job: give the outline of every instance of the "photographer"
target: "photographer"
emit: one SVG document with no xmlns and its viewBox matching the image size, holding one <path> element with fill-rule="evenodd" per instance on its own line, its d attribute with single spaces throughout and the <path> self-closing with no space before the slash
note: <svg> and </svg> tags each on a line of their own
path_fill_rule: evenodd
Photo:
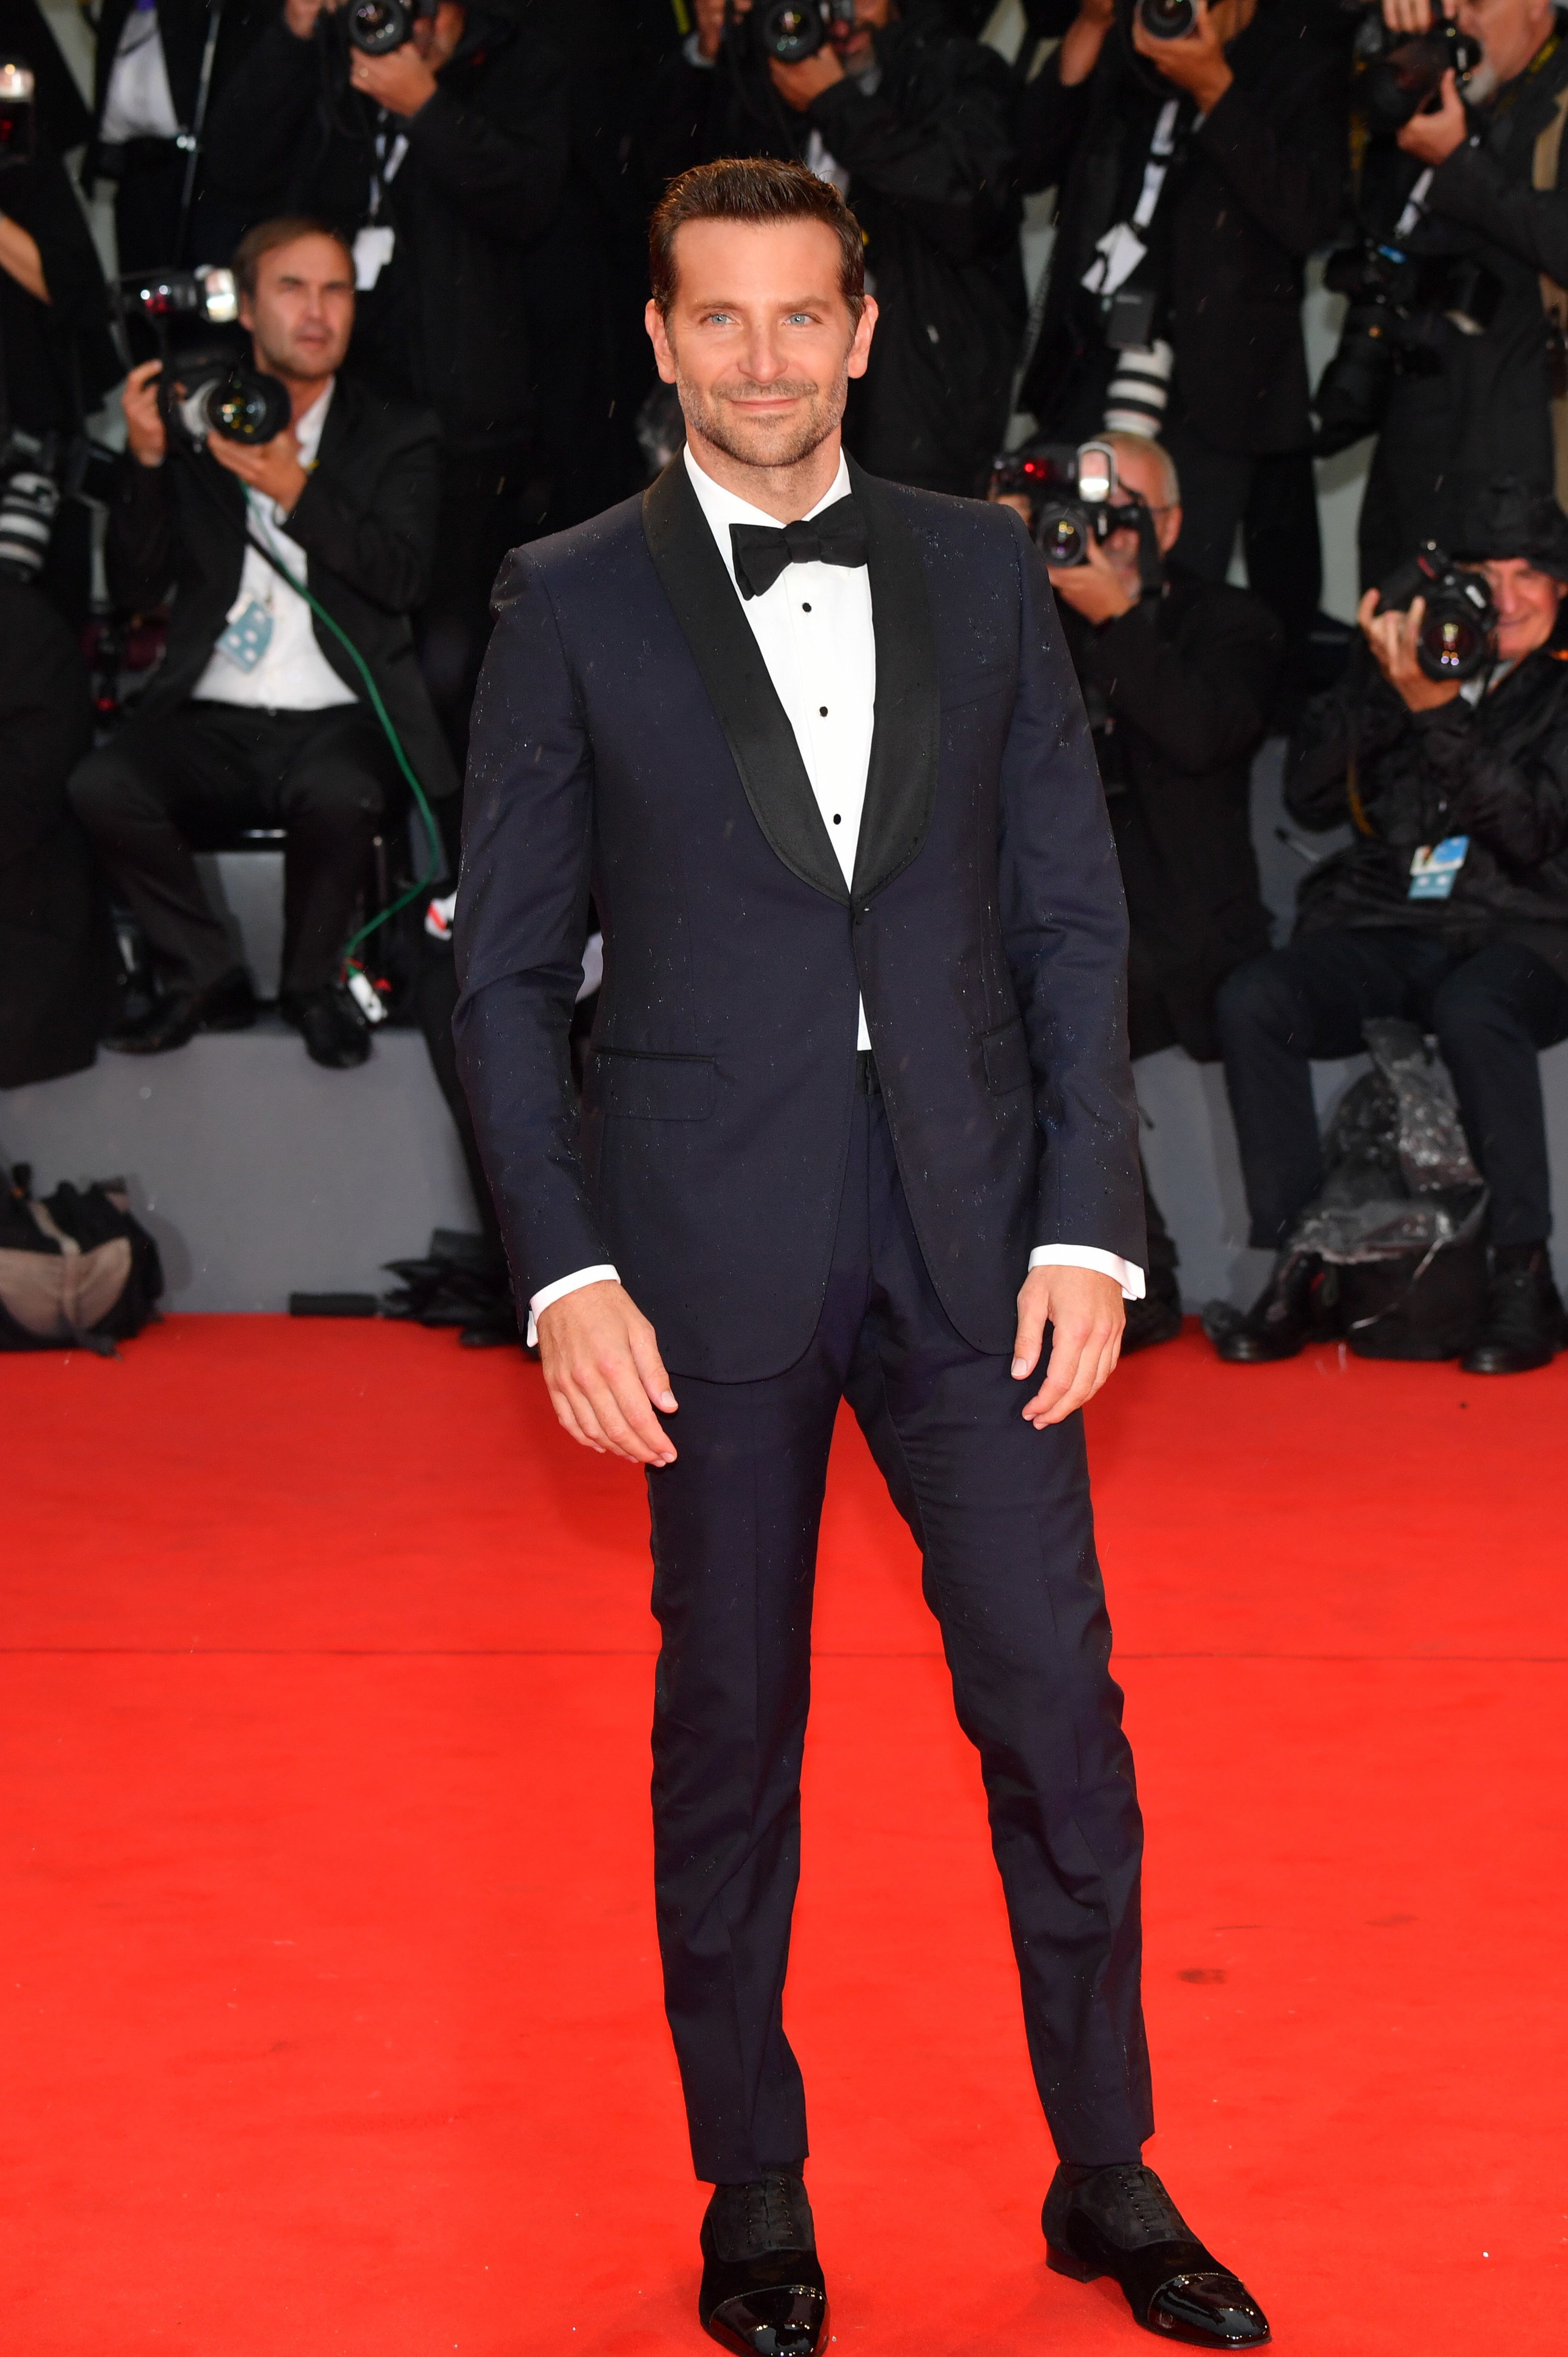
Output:
<svg viewBox="0 0 1568 2357">
<path fill-rule="evenodd" d="M 1322 1179 L 1309 1059 L 1358 1054 L 1368 1017 L 1402 1017 L 1434 1033 L 1454 1084 L 1472 1155 L 1487 1185 L 1492 1271 L 1486 1327 L 1462 1362 L 1473 1373 L 1521 1372 L 1546 1363 L 1563 1340 L 1563 1312 L 1548 1263 L 1549 1177 L 1537 1052 L 1568 1035 L 1568 670 L 1558 626 L 1568 571 L 1568 521 L 1550 497 L 1505 479 L 1483 496 L 1468 544 L 1497 614 L 1491 657 L 1471 678 L 1437 677 L 1425 598 L 1386 612 L 1369 591 L 1358 611 L 1368 653 L 1340 686 L 1308 708 L 1288 757 L 1285 799 L 1301 823 L 1319 830 L 1354 823 L 1351 845 L 1324 862 L 1304 887 L 1292 944 L 1239 969 L 1220 991 L 1218 1019 L 1256 1246 L 1280 1251 Z M 1281 1262 L 1247 1322 L 1221 1354 L 1249 1361 L 1293 1356 L 1305 1337 L 1316 1265 Z"/>
<path fill-rule="evenodd" d="M 834 19 L 815 53 L 789 64 L 766 53 L 763 0 L 695 0 L 696 28 L 656 79 L 642 136 L 645 167 L 659 188 L 685 167 L 733 154 L 797 157 L 846 195 L 866 236 L 866 270 L 875 282 L 880 319 L 867 372 L 851 389 L 844 438 L 867 469 L 891 479 L 969 497 L 981 495 L 1005 429 L 1025 311 L 1011 86 L 1008 70 L 995 51 L 956 35 L 938 0 L 855 0 L 853 25 Z"/>
<path fill-rule="evenodd" d="M 107 1046 L 144 1055 L 180 1047 L 199 1029 L 242 1028 L 255 1014 L 249 979 L 234 967 L 223 923 L 207 901 L 192 852 L 209 828 L 282 824 L 287 829 L 282 1006 L 317 1062 L 339 1070 L 365 1061 L 369 1033 L 337 976 L 379 822 L 395 789 L 395 762 L 352 657 L 290 582 L 302 582 L 359 651 L 426 794 L 453 794 L 458 783 L 414 660 L 409 615 L 424 596 L 435 530 L 440 466 L 433 420 L 339 375 L 354 317 L 352 254 L 338 235 L 308 221 L 285 219 L 251 231 L 233 260 L 255 366 L 285 393 L 289 422 L 269 440 L 243 443 L 214 429 L 194 448 L 152 361 L 134 370 L 122 394 L 129 436 L 110 523 L 107 565 L 117 603 L 145 610 L 176 589 L 165 658 L 133 719 L 74 771 L 70 797 L 113 880 L 145 931 L 163 995 L 145 1017 L 107 1038 Z"/>
<path fill-rule="evenodd" d="M 436 413 L 445 460 L 441 517 L 428 604 L 419 621 L 421 656 L 450 745 L 461 758 L 471 697 L 489 630 L 488 596 L 506 548 L 522 535 L 515 521 L 529 467 L 532 406 L 525 249 L 547 226 L 562 196 L 568 160 L 566 70 L 557 51 L 511 0 L 428 0 L 402 46 L 372 57 L 346 38 L 347 14 L 315 0 L 288 0 L 251 51 L 243 84 L 231 87 L 212 113 L 213 177 L 252 210 L 305 210 L 343 226 L 353 239 L 360 307 L 352 359 L 357 374 Z"/>
<path fill-rule="evenodd" d="M 1129 1029 L 1133 1060 L 1179 1044 L 1199 1062 L 1218 1059 L 1214 995 L 1227 974 L 1269 943 L 1249 822 L 1251 759 L 1261 739 L 1283 644 L 1279 624 L 1257 599 L 1238 588 L 1205 581 L 1173 557 L 1183 523 L 1180 484 L 1168 453 L 1146 438 L 1117 432 L 1097 438 L 1114 454 L 1115 483 L 1105 521 L 1117 524 L 1103 540 L 1088 536 L 1082 564 L 1049 568 L 1070 654 L 1085 699 L 1113 828 L 1129 911 Z M 1150 1257 L 1146 1299 L 1128 1304 L 1124 1351 L 1171 1338 L 1181 1329 L 1176 1254 L 1144 1175 Z M 1028 518 L 1030 501 L 1011 500 Z"/>
<path fill-rule="evenodd" d="M 1451 546 L 1477 493 L 1502 468 L 1547 490 L 1555 479 L 1551 399 L 1564 360 L 1553 357 L 1541 282 L 1568 285 L 1568 191 L 1563 181 L 1562 124 L 1568 100 L 1568 44 L 1551 0 L 1446 0 L 1455 27 L 1480 45 L 1483 61 L 1461 91 L 1453 69 L 1444 71 L 1433 107 L 1368 144 L 1361 178 L 1359 215 L 1367 238 L 1404 254 L 1424 280 L 1412 329 L 1420 348 L 1393 371 L 1385 362 L 1361 431 L 1380 427 L 1362 510 L 1359 534 L 1363 585 L 1377 584 L 1418 544 L 1429 539 Z M 1427 30 L 1427 0 L 1388 0 L 1387 17 L 1401 32 Z"/>
<path fill-rule="evenodd" d="M 1345 45 L 1330 12 L 1312 0 L 1195 0 L 1186 37 L 1158 39 L 1148 28 L 1149 0 L 1085 0 L 1058 48 L 1020 96 L 1023 187 L 1060 187 L 1058 222 L 1040 335 L 1019 398 L 1050 440 L 1078 441 L 1111 421 L 1157 434 L 1179 467 L 1185 496 L 1181 561 L 1208 581 L 1224 581 L 1240 523 L 1251 586 L 1279 617 L 1293 647 L 1306 637 L 1316 611 L 1321 568 L 1310 454 L 1312 429 L 1301 315 L 1304 263 L 1335 229 L 1346 167 Z"/>
<path fill-rule="evenodd" d="M 85 416 L 117 372 L 104 329 L 104 286 L 97 255 L 66 169 L 34 120 L 30 70 L 8 59 L 4 70 L 18 78 L 16 96 L 4 98 L 11 132 L 0 158 L 0 500 L 5 506 L 0 539 L 12 540 L 7 522 L 17 523 L 38 556 L 30 574 L 73 627 L 86 620 L 90 597 L 90 527 L 86 510 L 74 500 L 60 500 L 61 479 Z"/>
</svg>

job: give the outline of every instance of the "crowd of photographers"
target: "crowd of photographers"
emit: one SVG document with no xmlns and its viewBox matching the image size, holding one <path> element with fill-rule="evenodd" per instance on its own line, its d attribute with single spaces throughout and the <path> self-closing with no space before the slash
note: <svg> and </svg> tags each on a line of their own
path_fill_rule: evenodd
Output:
<svg viewBox="0 0 1568 2357">
<path fill-rule="evenodd" d="M 1396 1017 L 1435 1038 L 1455 1086 L 1488 1237 L 1466 1363 L 1483 1372 L 1541 1365 L 1565 1339 L 1546 1253 L 1551 1217 L 1537 1052 L 1568 1035 L 1568 717 L 1557 612 L 1568 570 L 1567 29 L 1550 0 L 1030 0 L 1016 57 L 988 44 L 985 0 L 102 0 L 91 105 L 62 64 L 35 0 L 0 0 L 0 1087 L 81 1067 L 98 1045 L 153 1055 L 256 1014 L 195 856 L 260 826 L 287 839 L 281 1009 L 328 1067 L 363 1061 L 396 959 L 454 855 L 467 723 L 501 554 L 638 490 L 679 434 L 641 328 L 647 208 L 678 171 L 728 153 L 791 156 L 841 188 L 862 226 L 880 324 L 845 423 L 849 447 L 870 470 L 951 495 L 1013 500 L 1045 552 L 1100 754 L 1132 915 L 1132 1048 L 1225 1060 L 1256 1243 L 1278 1256 L 1265 1295 L 1215 1339 L 1237 1361 L 1289 1356 L 1326 1318 L 1323 1260 L 1293 1242 L 1326 1182 L 1309 1063 L 1359 1049 L 1365 1023 Z M 1289 807 L 1303 827 L 1350 831 L 1304 887 L 1294 939 L 1273 948 L 1250 832 L 1249 773 L 1265 732 L 1284 726 Z M 1359 637 L 1338 679 L 1325 672 L 1316 460 L 1369 438 Z M 447 1039 L 452 985 L 438 899 L 399 981 L 467 1140 Z M 1151 1280 L 1128 1340 L 1158 1341 L 1180 1323 L 1176 1252 L 1150 1192 Z M 1347 307 L 1337 351 L 1314 384 L 1302 325 L 1307 262 L 1318 254 Z M 1050 263 L 1030 305 L 1019 242 L 1026 199 L 1055 189 Z M 395 872 L 367 897 L 373 845 L 418 841 L 424 888 Z M 118 273 L 102 274 L 81 196 L 112 202 Z M 123 699 L 130 642 L 164 615 L 161 660 Z M 110 902 L 145 948 L 141 986 L 111 955 Z M 89 423 L 119 381 L 124 449 L 100 450 Z"/>
</svg>

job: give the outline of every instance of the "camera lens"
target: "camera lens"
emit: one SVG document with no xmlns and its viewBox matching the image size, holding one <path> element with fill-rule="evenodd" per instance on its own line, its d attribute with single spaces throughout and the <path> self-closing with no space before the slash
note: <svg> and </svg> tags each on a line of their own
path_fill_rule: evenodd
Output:
<svg viewBox="0 0 1568 2357">
<path fill-rule="evenodd" d="M 1139 0 L 1138 14 L 1140 24 L 1150 38 L 1160 40 L 1173 40 L 1186 38 L 1192 30 L 1196 21 L 1194 0 Z"/>
<path fill-rule="evenodd" d="M 198 436 L 213 432 L 233 442 L 254 446 L 273 440 L 289 422 L 290 407 L 287 393 L 279 381 L 242 365 L 234 366 L 202 387 L 187 405 L 189 424 Z"/>
<path fill-rule="evenodd" d="M 1421 667 L 1429 676 L 1441 681 L 1467 679 L 1478 669 L 1487 653 L 1487 640 L 1475 618 L 1451 609 L 1424 617 L 1419 642 Z"/>
<path fill-rule="evenodd" d="M 351 44 L 366 55 L 382 56 L 405 44 L 412 33 L 412 14 L 403 0 L 356 0 L 347 12 L 348 35 Z"/>
<path fill-rule="evenodd" d="M 1086 563 L 1089 538 L 1087 520 L 1078 510 L 1064 503 L 1043 507 L 1036 528 L 1036 541 L 1048 565 L 1068 569 Z"/>
<path fill-rule="evenodd" d="M 766 54 L 787 65 L 801 61 L 818 52 L 827 34 L 820 0 L 774 0 L 774 5 L 764 6 L 758 13 L 758 38 Z"/>
</svg>

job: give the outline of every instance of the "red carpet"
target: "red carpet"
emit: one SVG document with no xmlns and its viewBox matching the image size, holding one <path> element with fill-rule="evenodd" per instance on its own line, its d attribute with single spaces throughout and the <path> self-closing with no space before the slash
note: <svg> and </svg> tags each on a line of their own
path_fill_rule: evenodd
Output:
<svg viewBox="0 0 1568 2357">
<path fill-rule="evenodd" d="M 395 1328 L 184 1318 L 147 1334 L 112 1364 L 76 1355 L 0 1361 L 5 1489 L 3 1911 L 5 2077 L 1 2346 L 27 2357 L 465 2357 L 696 2352 L 693 2186 L 655 1973 L 645 1794 L 652 1627 L 640 1482 L 556 1438 L 536 1372 Z M 1346 2357 L 1561 2346 L 1568 2233 L 1563 2161 L 1565 1693 L 1563 1452 L 1568 1370 L 1508 1382 L 1309 1357 L 1280 1370 L 1224 1370 L 1195 1338 L 1129 1365 L 1090 1417 L 1101 1539 L 1149 1828 L 1147 1995 L 1161 2130 L 1149 2158 L 1272 2312 L 1281 2352 Z M 1116 2294 L 1047 2276 L 1036 2221 L 1050 2159 L 1030 2085 L 974 1760 L 956 1730 L 910 1548 L 851 1428 L 842 1433 L 826 1522 L 791 2027 L 811 2091 L 813 2191 L 841 2351 L 965 2357 L 1147 2349 Z"/>
</svg>

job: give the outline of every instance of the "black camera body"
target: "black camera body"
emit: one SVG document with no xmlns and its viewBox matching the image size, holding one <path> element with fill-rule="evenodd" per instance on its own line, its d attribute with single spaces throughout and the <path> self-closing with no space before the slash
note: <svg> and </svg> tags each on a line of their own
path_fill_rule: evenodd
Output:
<svg viewBox="0 0 1568 2357">
<path fill-rule="evenodd" d="M 1141 590 L 1145 597 L 1157 592 L 1165 577 L 1148 503 L 1119 484 L 1113 448 L 1105 442 L 1091 440 L 1080 446 L 1038 445 L 995 459 L 990 486 L 993 494 L 1024 495 L 1029 502 L 1031 534 L 1050 566 L 1064 571 L 1088 564 L 1092 544 L 1104 544 L 1113 533 L 1133 529 L 1138 533 Z M 1123 499 L 1112 506 L 1112 495 L 1121 488 Z"/>
<path fill-rule="evenodd" d="M 1423 35 L 1405 37 L 1386 27 L 1380 8 L 1373 7 L 1364 16 L 1353 46 L 1352 104 L 1370 132 L 1396 132 L 1437 98 L 1445 72 L 1454 70 L 1461 97 L 1482 59 L 1480 43 L 1460 32 L 1454 20 L 1439 17 Z"/>
<path fill-rule="evenodd" d="M 1429 543 L 1380 588 L 1379 612 L 1407 610 L 1418 597 L 1426 602 L 1417 641 L 1417 662 L 1424 676 L 1437 683 L 1463 683 L 1481 673 L 1494 660 L 1498 614 L 1481 574 L 1457 566 L 1434 543 Z"/>
<path fill-rule="evenodd" d="M 210 434 L 253 446 L 274 439 L 289 424 L 292 403 L 282 381 L 252 367 L 244 349 L 227 335 L 202 334 L 202 329 L 230 330 L 239 320 L 239 292 L 231 270 L 200 266 L 128 274 L 115 282 L 114 297 L 122 321 L 133 312 L 153 324 L 163 365 L 157 397 L 166 424 L 190 447 L 200 447 Z"/>
<path fill-rule="evenodd" d="M 789 65 L 802 62 L 817 53 L 836 31 L 846 36 L 855 25 L 855 0 L 757 0 L 748 16 L 741 16 L 726 6 L 725 33 L 728 38 L 750 41 L 765 59 Z"/>
<path fill-rule="evenodd" d="M 1348 306 L 1337 349 L 1321 378 L 1312 404 L 1319 421 L 1316 454 L 1328 457 L 1379 429 L 1396 375 L 1437 373 L 1443 366 L 1445 323 L 1466 335 L 1484 334 L 1497 314 L 1502 282 L 1486 264 L 1470 256 L 1409 256 L 1391 246 L 1370 241 L 1331 255 L 1325 270 L 1325 285 L 1347 297 Z"/>
</svg>

